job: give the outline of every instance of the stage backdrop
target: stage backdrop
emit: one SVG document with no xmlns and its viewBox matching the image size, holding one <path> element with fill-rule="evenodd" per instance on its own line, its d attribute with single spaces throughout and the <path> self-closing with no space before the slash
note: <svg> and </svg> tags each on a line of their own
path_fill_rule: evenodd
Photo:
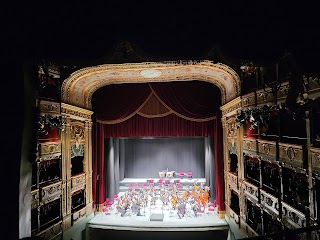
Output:
<svg viewBox="0 0 320 240">
<path fill-rule="evenodd" d="M 142 139 L 124 139 L 125 156 L 120 156 L 120 161 L 125 161 L 125 165 L 124 178 L 159 178 L 159 171 L 167 169 L 170 171 L 174 170 L 177 172 L 183 171 L 185 172 L 192 171 L 194 178 L 204 178 L 204 138 L 188 137 L 183 137 L 179 138 L 164 138 Z"/>
</svg>

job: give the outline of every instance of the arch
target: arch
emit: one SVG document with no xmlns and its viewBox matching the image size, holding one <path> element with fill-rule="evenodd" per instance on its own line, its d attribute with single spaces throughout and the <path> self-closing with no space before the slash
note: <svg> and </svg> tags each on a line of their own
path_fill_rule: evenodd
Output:
<svg viewBox="0 0 320 240">
<path fill-rule="evenodd" d="M 240 79 L 238 75 L 233 69 L 226 65 L 219 63 L 215 63 L 205 60 L 204 61 L 164 62 L 125 63 L 123 64 L 108 64 L 84 68 L 77 71 L 70 75 L 62 84 L 61 92 L 62 102 L 72 105 L 91 110 L 92 108 L 91 101 L 93 93 L 98 89 L 109 84 L 136 83 L 151 82 L 162 82 L 196 80 L 206 81 L 215 84 L 221 91 L 222 104 L 226 103 L 240 95 Z M 145 74 L 148 70 L 150 74 Z"/>
</svg>

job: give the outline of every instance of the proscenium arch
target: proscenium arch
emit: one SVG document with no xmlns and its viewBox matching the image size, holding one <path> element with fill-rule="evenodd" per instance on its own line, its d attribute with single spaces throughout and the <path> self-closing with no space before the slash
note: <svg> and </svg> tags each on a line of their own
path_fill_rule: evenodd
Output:
<svg viewBox="0 0 320 240">
<path fill-rule="evenodd" d="M 195 64 L 194 62 L 174 63 L 151 62 L 139 63 L 108 64 L 84 68 L 75 72 L 63 82 L 61 91 L 62 102 L 90 110 L 92 109 L 91 101 L 93 93 L 98 89 L 109 84 L 135 83 L 156 82 L 164 82 L 194 80 L 200 80 L 209 82 L 215 84 L 221 91 L 222 105 L 239 96 L 240 94 L 240 79 L 238 75 L 233 69 L 226 65 L 204 60 L 206 61 L 200 61 Z M 161 71 L 161 75 L 159 76 L 150 77 L 142 76 L 140 72 L 149 69 Z"/>
</svg>

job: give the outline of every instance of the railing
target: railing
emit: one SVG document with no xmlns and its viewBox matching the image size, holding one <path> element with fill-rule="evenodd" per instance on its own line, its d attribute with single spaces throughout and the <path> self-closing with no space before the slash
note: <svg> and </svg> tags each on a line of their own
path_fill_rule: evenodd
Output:
<svg viewBox="0 0 320 240">
<path fill-rule="evenodd" d="M 262 239 L 267 240 L 292 240 L 299 239 L 303 240 L 312 239 L 319 239 L 320 233 L 320 225 L 314 225 L 312 226 L 295 229 L 290 229 L 270 234 L 262 235 L 254 237 L 247 238 L 243 238 L 243 239 L 250 240 L 258 240 Z"/>
</svg>

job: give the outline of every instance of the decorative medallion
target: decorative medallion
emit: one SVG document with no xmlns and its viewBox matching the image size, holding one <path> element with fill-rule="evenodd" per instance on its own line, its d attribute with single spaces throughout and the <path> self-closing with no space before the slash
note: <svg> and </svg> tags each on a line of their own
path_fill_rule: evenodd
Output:
<svg viewBox="0 0 320 240">
<path fill-rule="evenodd" d="M 162 72 L 160 70 L 154 69 L 144 69 L 146 70 L 142 70 L 140 73 L 140 75 L 146 78 L 154 78 L 158 77 L 162 75 Z"/>
</svg>

